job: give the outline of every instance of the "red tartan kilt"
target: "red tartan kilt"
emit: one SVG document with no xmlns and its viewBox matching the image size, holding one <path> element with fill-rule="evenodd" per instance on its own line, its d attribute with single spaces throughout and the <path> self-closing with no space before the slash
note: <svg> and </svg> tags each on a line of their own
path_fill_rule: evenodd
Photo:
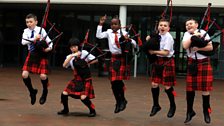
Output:
<svg viewBox="0 0 224 126">
<path fill-rule="evenodd" d="M 160 65 L 165 64 L 164 66 L 164 70 L 162 72 L 162 77 L 158 76 L 156 73 L 155 67 L 152 66 L 152 72 L 151 70 L 152 75 L 151 77 L 151 81 L 155 83 L 161 84 L 165 86 L 175 86 L 176 84 L 176 78 L 175 67 L 174 58 L 162 57 L 158 57 L 158 58 L 155 62 L 155 64 L 159 64 Z"/>
<path fill-rule="evenodd" d="M 189 72 L 189 68 L 187 71 L 187 72 L 186 83 L 187 81 L 186 90 L 189 91 L 193 91 L 197 90 L 202 91 L 210 91 L 212 90 L 212 86 L 213 78 L 212 68 L 210 64 L 210 59 L 208 58 L 204 58 L 206 59 L 199 59 L 197 60 L 198 66 L 197 64 L 198 71 L 196 76 L 192 76 Z M 192 63 L 193 61 L 193 59 L 192 58 L 188 58 L 188 65 Z"/>
<path fill-rule="evenodd" d="M 91 99 L 95 98 L 94 89 L 93 90 L 92 80 L 91 78 L 87 79 L 84 81 L 83 80 L 84 84 L 84 91 L 76 91 L 76 85 L 75 81 L 81 81 L 81 78 L 78 77 L 78 78 L 72 80 L 68 82 L 67 87 L 63 90 L 67 92 L 68 92 L 69 95 L 74 95 L 75 97 L 73 98 L 79 99 L 81 95 L 85 95 Z"/>
<path fill-rule="evenodd" d="M 126 67 L 126 63 L 125 56 L 120 54 L 116 55 L 112 54 L 111 57 L 110 65 L 109 70 L 110 70 L 109 72 L 110 76 L 109 77 L 110 81 L 121 80 L 129 80 L 130 78 L 130 65 L 129 63 Z M 117 71 L 114 70 L 113 65 L 116 60 L 120 61 L 120 69 Z"/>
<path fill-rule="evenodd" d="M 31 62 L 30 57 L 30 52 L 29 52 L 24 64 L 22 70 L 24 71 L 28 71 L 32 73 L 41 74 L 48 74 L 48 59 L 46 58 L 42 58 L 37 62 Z"/>
</svg>

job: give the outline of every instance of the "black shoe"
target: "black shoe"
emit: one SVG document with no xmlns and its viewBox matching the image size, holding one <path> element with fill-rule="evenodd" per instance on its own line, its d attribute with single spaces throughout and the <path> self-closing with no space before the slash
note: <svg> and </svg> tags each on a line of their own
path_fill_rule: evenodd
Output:
<svg viewBox="0 0 224 126">
<path fill-rule="evenodd" d="M 176 106 L 172 106 L 172 108 L 171 106 L 167 115 L 168 118 L 172 118 L 174 115 L 176 110 Z"/>
<path fill-rule="evenodd" d="M 47 98 L 48 90 L 47 90 L 45 91 L 44 91 L 41 97 L 40 96 L 39 102 L 41 105 L 45 103 Z"/>
<path fill-rule="evenodd" d="M 150 116 L 153 116 L 162 109 L 161 108 L 160 106 L 153 106 L 151 111 Z"/>
<path fill-rule="evenodd" d="M 186 123 L 187 123 L 191 121 L 191 119 L 197 114 L 193 111 L 189 112 L 187 112 L 187 115 L 185 116 L 187 116 L 185 121 L 183 122 Z"/>
<path fill-rule="evenodd" d="M 208 125 L 211 121 L 211 118 L 210 117 L 209 112 L 204 112 L 204 120 Z"/>
<path fill-rule="evenodd" d="M 36 101 L 36 97 L 38 90 L 37 89 L 33 89 L 32 93 L 30 93 L 31 100 L 31 104 L 34 105 Z"/>
<path fill-rule="evenodd" d="M 95 117 L 96 116 L 96 112 L 97 111 L 94 110 L 90 111 L 90 112 L 88 116 L 89 117 Z"/>
<path fill-rule="evenodd" d="M 69 112 L 69 110 L 66 110 L 64 109 L 56 113 L 59 115 L 67 115 Z"/>
<path fill-rule="evenodd" d="M 119 113 L 120 111 L 120 104 L 118 102 L 115 106 L 114 114 L 115 113 Z"/>
<path fill-rule="evenodd" d="M 126 108 L 127 100 L 125 100 L 121 102 L 120 106 L 119 110 L 120 108 L 120 111 L 122 111 Z"/>
</svg>

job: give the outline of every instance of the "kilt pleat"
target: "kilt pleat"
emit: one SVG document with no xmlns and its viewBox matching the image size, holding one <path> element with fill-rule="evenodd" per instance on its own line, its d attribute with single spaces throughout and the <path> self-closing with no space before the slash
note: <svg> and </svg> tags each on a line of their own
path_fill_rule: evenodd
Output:
<svg viewBox="0 0 224 126">
<path fill-rule="evenodd" d="M 204 58 L 206 59 L 199 59 L 197 60 L 198 66 L 197 64 L 198 71 L 196 76 L 192 76 L 189 71 L 189 68 L 187 71 L 187 75 L 186 80 L 187 84 L 186 89 L 188 91 L 192 91 L 196 90 L 203 91 L 211 91 L 212 89 L 213 75 L 212 68 L 210 64 L 210 59 L 208 58 Z M 188 65 L 192 64 L 192 63 L 194 59 L 190 58 L 188 58 Z"/>
<path fill-rule="evenodd" d="M 75 97 L 73 98 L 80 98 L 81 95 L 85 95 L 91 99 L 95 98 L 94 89 L 92 83 L 92 78 L 88 78 L 84 80 L 78 75 L 77 76 L 77 71 L 76 73 L 74 69 L 74 79 L 70 80 L 67 85 L 65 89 L 63 90 L 67 92 L 68 92 L 69 95 L 74 95 Z M 76 89 L 77 83 L 75 83 L 79 81 L 82 81 L 84 84 L 84 90 L 80 91 L 77 91 Z"/>
<path fill-rule="evenodd" d="M 31 60 L 30 55 L 31 55 L 29 51 L 27 58 L 26 56 L 26 59 L 22 69 L 24 71 L 28 71 L 32 73 L 39 74 L 48 74 L 48 59 L 46 58 L 39 58 L 41 59 L 34 61 L 36 62 L 32 61 Z"/>
<path fill-rule="evenodd" d="M 109 77 L 110 81 L 121 80 L 129 80 L 130 78 L 130 64 L 126 65 L 126 63 L 125 56 L 123 55 L 113 55 L 112 53 L 110 64 L 109 71 L 110 69 L 109 73 Z M 118 71 L 114 70 L 113 65 L 117 60 L 120 61 L 120 67 Z"/>
<path fill-rule="evenodd" d="M 162 65 L 164 66 L 164 70 L 162 72 L 162 76 L 159 76 L 155 73 L 158 71 L 156 71 L 154 66 L 152 64 L 151 74 L 152 72 L 151 81 L 153 82 L 164 85 L 165 86 L 175 86 L 176 84 L 176 78 L 175 67 L 174 58 L 162 57 L 158 57 L 158 58 L 155 62 L 155 64 Z"/>
</svg>

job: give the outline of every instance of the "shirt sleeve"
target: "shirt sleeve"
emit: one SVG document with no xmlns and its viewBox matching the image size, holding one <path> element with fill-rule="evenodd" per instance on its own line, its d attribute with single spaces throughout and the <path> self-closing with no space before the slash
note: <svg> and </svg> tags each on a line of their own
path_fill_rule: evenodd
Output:
<svg viewBox="0 0 224 126">
<path fill-rule="evenodd" d="M 45 36 L 47 36 L 46 38 L 46 40 L 45 40 L 47 43 L 50 43 L 48 46 L 48 47 L 52 48 L 53 47 L 53 42 L 51 42 L 51 39 L 49 38 L 49 36 L 47 36 L 47 34 L 44 28 L 42 28 L 42 33 L 41 33 L 42 38 L 44 38 Z M 51 43 L 50 42 L 51 42 Z"/>
<path fill-rule="evenodd" d="M 163 49 L 166 50 L 170 51 L 171 50 L 173 49 L 174 40 L 173 39 L 171 36 L 167 36 L 165 40 L 165 45 Z"/>
<path fill-rule="evenodd" d="M 22 45 L 27 45 L 32 43 L 26 40 L 23 39 L 27 39 L 33 41 L 34 41 L 34 38 L 29 38 L 30 35 L 27 29 L 24 29 L 24 31 L 22 35 L 22 40 L 21 41 Z"/>
<path fill-rule="evenodd" d="M 69 63 L 64 67 L 67 68 L 71 66 L 71 63 L 74 59 L 75 58 L 71 59 Z M 68 59 L 69 55 L 67 55 L 65 60 Z"/>
<path fill-rule="evenodd" d="M 131 42 L 134 47 L 135 49 L 137 45 L 135 40 L 133 39 L 131 39 Z M 126 35 L 127 35 L 127 32 L 125 31 L 121 31 Z"/>
<path fill-rule="evenodd" d="M 85 50 L 82 51 L 82 57 L 81 58 L 83 58 L 86 57 L 86 55 L 88 55 L 87 58 L 84 60 L 87 61 L 87 62 L 94 59 L 96 57 L 93 55 L 88 53 L 90 53 Z M 89 55 L 88 54 L 89 54 Z"/>
<path fill-rule="evenodd" d="M 185 32 L 183 36 L 182 42 L 184 42 L 190 38 L 190 34 L 187 32 Z"/>
<path fill-rule="evenodd" d="M 102 32 L 102 26 L 99 25 L 97 26 L 96 37 L 100 39 L 107 38 L 108 38 L 108 36 L 107 32 Z"/>
</svg>

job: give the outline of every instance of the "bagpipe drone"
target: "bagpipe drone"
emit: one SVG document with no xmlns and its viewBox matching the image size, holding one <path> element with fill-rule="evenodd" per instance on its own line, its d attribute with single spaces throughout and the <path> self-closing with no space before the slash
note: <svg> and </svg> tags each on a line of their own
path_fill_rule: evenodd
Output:
<svg viewBox="0 0 224 126">
<path fill-rule="evenodd" d="M 88 53 L 84 58 L 78 57 L 75 58 L 77 59 L 73 61 L 73 64 L 77 71 L 78 75 L 83 79 L 87 79 L 91 77 L 91 74 L 90 69 L 88 65 L 90 63 L 97 59 L 102 58 L 106 55 L 106 51 L 104 54 L 102 51 L 98 46 L 98 44 L 93 45 L 88 42 L 89 29 L 88 29 L 85 36 L 84 41 L 81 43 L 80 43 L 79 47 L 81 47 L 80 51 L 81 53 L 83 49 L 84 50 L 88 51 Z M 96 57 L 95 58 L 89 61 L 86 61 L 86 58 L 91 54 L 92 54 Z"/>
<path fill-rule="evenodd" d="M 42 19 L 41 27 L 39 33 L 41 35 L 43 27 L 44 28 L 46 28 L 47 22 L 51 25 L 49 26 L 51 26 L 46 35 L 38 40 L 33 41 L 23 38 L 25 40 L 30 42 L 35 45 L 33 46 L 35 47 L 34 52 L 40 56 L 47 56 L 48 53 L 44 52 L 44 49 L 48 48 L 48 47 L 52 42 L 53 44 L 56 40 L 56 43 L 54 44 L 53 51 L 56 47 L 59 39 L 63 33 L 63 32 L 58 31 L 55 27 L 55 23 L 52 24 L 48 19 L 48 17 L 50 6 L 50 0 L 47 1 L 47 6 L 46 6 L 44 15 Z M 57 33 L 58 35 L 54 37 L 51 41 L 47 43 L 46 40 L 46 39 L 52 30 L 53 28 Z"/>
<path fill-rule="evenodd" d="M 208 6 L 205 12 L 202 20 L 199 27 L 198 31 L 200 34 L 200 31 L 202 28 L 205 20 L 206 22 L 207 20 L 207 24 L 205 28 L 204 28 L 206 32 L 202 36 L 198 36 L 194 35 L 191 37 L 191 42 L 192 40 L 190 47 L 195 47 L 202 48 L 206 46 L 207 46 L 208 43 L 212 41 L 212 47 L 213 45 L 213 50 L 209 51 L 196 51 L 199 53 L 206 56 L 211 56 L 215 54 L 218 49 L 218 48 L 220 44 L 219 42 L 215 42 L 211 40 L 213 40 L 217 37 L 223 33 L 224 33 L 224 30 L 221 30 L 220 26 L 219 26 L 214 22 L 217 20 L 213 19 L 212 22 L 210 18 L 210 13 L 211 3 L 208 3 Z M 220 31 L 219 32 L 214 34 L 210 39 L 206 40 L 205 38 L 209 31 L 215 23 L 217 29 L 218 28 Z"/>
<path fill-rule="evenodd" d="M 152 31 L 150 35 L 150 39 L 145 43 L 144 42 L 143 49 L 143 53 L 144 51 L 146 55 L 147 55 L 149 63 L 150 64 L 154 63 L 158 57 L 157 58 L 156 54 L 151 54 L 147 51 L 152 50 L 160 50 L 160 45 L 161 37 L 158 32 L 158 21 L 156 21 L 154 29 L 154 31 Z M 172 16 L 172 0 L 167 0 L 167 5 L 165 9 L 162 14 L 161 13 L 160 19 L 168 19 L 167 12 L 170 6 L 170 14 L 169 21 L 171 24 Z"/>
<path fill-rule="evenodd" d="M 142 47 L 142 40 L 140 39 L 140 35 L 138 34 L 137 33 L 134 29 L 132 24 L 128 25 L 130 26 L 123 27 L 128 29 L 127 32 L 126 36 L 129 36 L 125 38 L 125 37 L 121 29 L 122 29 L 121 27 L 120 31 L 121 37 L 119 38 L 120 48 L 121 46 L 122 55 L 126 56 L 125 57 L 125 61 L 126 61 L 125 65 L 126 67 L 125 74 L 128 75 L 128 69 L 127 71 L 128 67 L 127 67 L 131 62 L 132 60 L 133 62 L 134 56 L 136 54 L 136 56 L 138 52 L 136 53 L 135 54 L 134 51 L 135 51 L 133 47 L 131 42 L 133 38 L 135 40 L 138 47 Z M 133 36 L 130 35 L 133 34 Z"/>
</svg>

